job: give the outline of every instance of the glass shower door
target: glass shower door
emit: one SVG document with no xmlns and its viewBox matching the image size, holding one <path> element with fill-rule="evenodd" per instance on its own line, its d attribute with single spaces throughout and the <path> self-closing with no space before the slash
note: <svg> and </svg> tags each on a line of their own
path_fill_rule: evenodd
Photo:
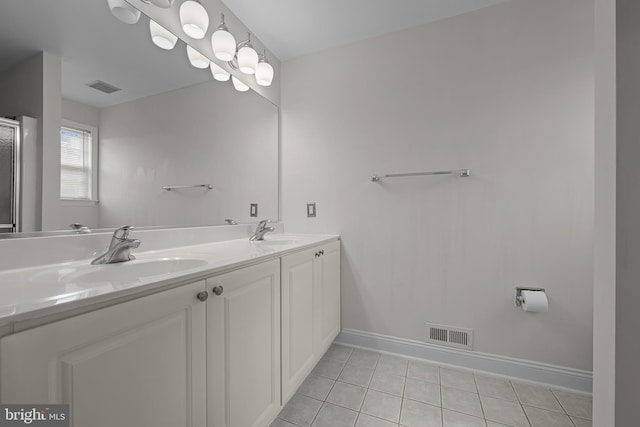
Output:
<svg viewBox="0 0 640 427">
<path fill-rule="evenodd" d="M 19 231 L 17 222 L 19 205 L 18 201 L 19 169 L 19 123 L 10 120 L 0 119 L 0 233 L 13 232 Z"/>
</svg>

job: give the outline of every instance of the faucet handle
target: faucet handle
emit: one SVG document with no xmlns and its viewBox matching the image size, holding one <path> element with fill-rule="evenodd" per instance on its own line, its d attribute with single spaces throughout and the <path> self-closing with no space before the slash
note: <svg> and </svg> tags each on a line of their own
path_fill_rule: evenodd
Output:
<svg viewBox="0 0 640 427">
<path fill-rule="evenodd" d="M 258 228 L 262 228 L 266 227 L 267 223 L 271 223 L 271 220 L 267 219 L 263 220 L 261 220 L 258 224 Z"/>
<path fill-rule="evenodd" d="M 114 231 L 113 236 L 114 238 L 121 239 L 123 240 L 128 239 L 129 236 L 131 231 L 135 229 L 136 228 L 131 225 L 126 225 L 119 228 Z"/>
</svg>

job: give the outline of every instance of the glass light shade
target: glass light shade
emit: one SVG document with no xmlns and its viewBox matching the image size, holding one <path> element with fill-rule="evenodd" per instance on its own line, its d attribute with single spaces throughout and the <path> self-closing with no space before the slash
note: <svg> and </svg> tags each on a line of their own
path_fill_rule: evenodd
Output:
<svg viewBox="0 0 640 427">
<path fill-rule="evenodd" d="M 213 50 L 215 57 L 223 61 L 231 61 L 234 57 L 236 53 L 236 41 L 234 37 L 230 32 L 223 30 L 219 29 L 213 33 L 211 40 Z"/>
<path fill-rule="evenodd" d="M 180 7 L 180 21 L 184 32 L 189 36 L 195 39 L 202 39 L 207 31 L 209 24 L 209 17 L 207 11 L 201 4 L 191 0 L 186 0 Z"/>
<path fill-rule="evenodd" d="M 170 8 L 172 5 L 174 1 L 175 0 L 146 0 L 148 1 L 154 5 L 161 8 Z"/>
<path fill-rule="evenodd" d="M 249 90 L 250 89 L 249 86 L 248 86 L 239 80 L 234 76 L 232 76 L 232 82 L 236 90 L 241 92 L 245 92 Z"/>
<path fill-rule="evenodd" d="M 230 78 L 230 73 L 229 73 L 219 66 L 213 62 L 211 62 L 210 65 L 211 72 L 215 80 L 225 82 L 223 81 L 228 81 Z"/>
<path fill-rule="evenodd" d="M 204 69 L 209 67 L 210 62 L 208 58 L 207 58 L 199 52 L 191 47 L 192 46 L 187 46 L 187 55 L 190 62 L 193 67 L 197 68 Z"/>
<path fill-rule="evenodd" d="M 257 84 L 261 86 L 270 86 L 273 80 L 274 74 L 274 70 L 270 63 L 266 61 L 260 61 L 256 69 L 255 76 Z"/>
<path fill-rule="evenodd" d="M 129 24 L 133 24 L 137 23 L 142 13 L 124 0 L 107 0 L 107 2 L 112 14 L 118 19 L 123 22 Z"/>
<path fill-rule="evenodd" d="M 152 20 L 150 20 L 150 32 L 153 43 L 159 47 L 166 50 L 172 50 L 176 43 L 178 38 L 173 34 Z"/>
<path fill-rule="evenodd" d="M 237 53 L 237 57 L 238 65 L 240 71 L 246 74 L 254 74 L 258 65 L 258 60 L 259 60 L 257 52 L 253 48 L 248 46 L 244 46 L 239 49 Z"/>
</svg>

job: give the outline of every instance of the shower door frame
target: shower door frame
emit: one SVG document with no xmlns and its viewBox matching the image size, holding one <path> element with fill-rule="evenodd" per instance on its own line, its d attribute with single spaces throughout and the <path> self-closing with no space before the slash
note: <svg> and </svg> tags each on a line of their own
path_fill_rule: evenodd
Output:
<svg viewBox="0 0 640 427">
<path fill-rule="evenodd" d="M 20 188 L 21 166 L 21 125 L 18 121 L 2 118 L 0 118 L 0 125 L 13 128 L 14 133 L 13 165 L 11 202 L 12 206 L 12 224 L 0 224 L 0 229 L 6 229 L 11 228 L 11 232 L 20 232 Z"/>
</svg>

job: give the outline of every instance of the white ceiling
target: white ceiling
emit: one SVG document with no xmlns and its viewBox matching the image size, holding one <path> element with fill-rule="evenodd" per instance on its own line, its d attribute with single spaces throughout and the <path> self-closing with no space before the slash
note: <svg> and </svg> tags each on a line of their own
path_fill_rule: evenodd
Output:
<svg viewBox="0 0 640 427">
<path fill-rule="evenodd" d="M 180 40 L 172 52 L 157 48 L 150 40 L 148 18 L 143 15 L 135 26 L 119 22 L 109 11 L 106 0 L 0 0 L 0 72 L 38 52 L 44 51 L 60 56 L 62 60 L 62 91 L 64 97 L 98 107 L 104 107 L 211 80 L 211 71 L 192 68 L 187 59 L 185 46 Z M 123 90 L 107 95 L 85 85 L 96 80 L 102 80 Z"/>
<path fill-rule="evenodd" d="M 211 80 L 209 70 L 197 70 L 190 66 L 186 58 L 185 45 L 179 41 L 173 51 L 164 51 L 154 46 L 149 37 L 148 18 L 143 15 L 137 25 L 123 24 L 112 16 L 104 0 L 0 0 L 0 72 L 40 51 L 50 52 L 62 58 L 62 88 L 64 97 L 98 107 L 104 107 Z M 277 1 L 247 0 L 222 0 L 280 60 L 284 60 L 433 21 L 509 0 L 318 0 L 281 0 Z M 123 90 L 107 95 L 85 86 L 96 80 L 102 80 Z"/>
<path fill-rule="evenodd" d="M 509 0 L 318 0 L 281 0 L 275 1 L 253 0 L 222 0 L 245 25 L 282 61 L 308 54 L 442 19 L 504 2 Z"/>
</svg>

